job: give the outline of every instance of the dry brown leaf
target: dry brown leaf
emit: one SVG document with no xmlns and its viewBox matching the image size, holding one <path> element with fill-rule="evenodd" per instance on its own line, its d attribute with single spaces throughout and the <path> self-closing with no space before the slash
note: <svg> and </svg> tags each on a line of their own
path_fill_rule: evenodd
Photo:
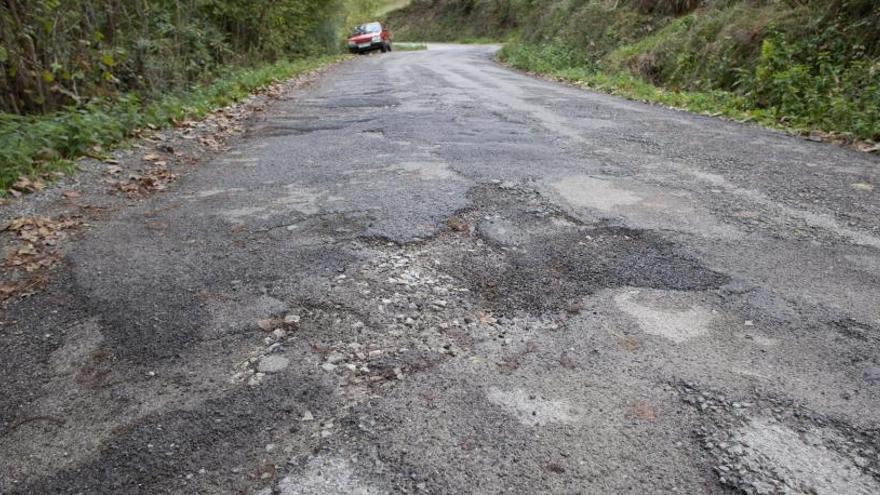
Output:
<svg viewBox="0 0 880 495">
<path fill-rule="evenodd" d="M 38 252 L 32 243 L 24 243 L 17 251 L 17 255 L 36 255 Z"/>
<path fill-rule="evenodd" d="M 149 153 L 144 155 L 142 159 L 145 161 L 157 161 L 161 158 L 158 154 L 154 153 Z"/>
<path fill-rule="evenodd" d="M 80 197 L 80 193 L 77 191 L 70 190 L 68 191 L 64 191 L 62 194 L 65 198 L 70 199 L 76 198 Z"/>
<path fill-rule="evenodd" d="M 633 352 L 641 349 L 641 343 L 636 337 L 628 336 L 623 339 L 622 344 L 625 350 Z"/>
<path fill-rule="evenodd" d="M 34 260 L 23 265 L 26 272 L 31 273 L 41 269 L 49 267 L 53 265 L 57 259 L 55 256 L 46 256 Z"/>
<path fill-rule="evenodd" d="M 32 180 L 26 177 L 21 177 L 13 183 L 12 188 L 13 190 L 17 190 L 20 192 L 38 192 L 43 190 L 45 186 L 44 182 L 37 180 Z"/>
<path fill-rule="evenodd" d="M 454 216 L 447 221 L 447 226 L 452 230 L 458 232 L 464 232 L 469 229 L 468 224 L 463 220 Z"/>
<path fill-rule="evenodd" d="M 149 171 L 142 175 L 131 174 L 126 182 L 116 182 L 116 188 L 132 199 L 141 197 L 150 192 L 159 191 L 165 189 L 168 184 L 178 177 L 166 168 L 158 168 Z"/>
<path fill-rule="evenodd" d="M 654 409 L 649 403 L 645 402 L 639 402 L 634 405 L 634 412 L 636 417 L 643 420 L 652 421 L 656 419 L 656 415 Z"/>
<path fill-rule="evenodd" d="M 13 187 L 20 190 L 25 190 L 30 187 L 31 182 L 29 178 L 22 176 L 17 179 L 13 184 Z"/>
<path fill-rule="evenodd" d="M 29 294 L 46 277 L 40 274 L 57 263 L 60 258 L 56 247 L 66 236 L 65 230 L 83 225 L 82 218 L 69 216 L 53 219 L 46 217 L 19 217 L 8 222 L 0 231 L 9 232 L 16 236 L 17 243 L 7 251 L 4 261 L 4 267 L 19 270 L 19 276 L 23 273 L 37 273 L 28 277 L 28 283 L 4 283 L 0 293 L 0 300 L 8 299 L 13 292 L 23 297 Z"/>
</svg>

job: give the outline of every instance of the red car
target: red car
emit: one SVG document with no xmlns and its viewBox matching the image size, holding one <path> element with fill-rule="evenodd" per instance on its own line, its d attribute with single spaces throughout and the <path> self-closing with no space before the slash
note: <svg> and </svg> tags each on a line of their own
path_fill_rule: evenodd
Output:
<svg viewBox="0 0 880 495">
<path fill-rule="evenodd" d="M 347 41 L 348 48 L 351 53 L 362 53 L 378 49 L 384 53 L 392 50 L 391 33 L 379 22 L 371 22 L 356 27 Z"/>
</svg>

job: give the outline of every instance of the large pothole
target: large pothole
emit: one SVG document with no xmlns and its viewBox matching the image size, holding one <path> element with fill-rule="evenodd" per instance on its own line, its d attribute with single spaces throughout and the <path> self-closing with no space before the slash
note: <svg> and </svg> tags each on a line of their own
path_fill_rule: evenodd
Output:
<svg viewBox="0 0 880 495">
<path fill-rule="evenodd" d="M 443 264 L 455 277 L 466 280 L 481 297 L 481 304 L 491 309 L 504 312 L 519 311 L 538 313 L 569 308 L 582 296 L 607 288 L 630 287 L 685 291 L 707 290 L 726 283 L 727 277 L 711 270 L 681 252 L 677 246 L 651 231 L 631 229 L 606 223 L 584 224 L 566 215 L 527 186 L 504 185 L 478 187 L 470 194 L 475 207 L 456 218 L 450 225 L 454 230 L 475 235 L 471 245 L 463 249 L 445 250 Z"/>
</svg>

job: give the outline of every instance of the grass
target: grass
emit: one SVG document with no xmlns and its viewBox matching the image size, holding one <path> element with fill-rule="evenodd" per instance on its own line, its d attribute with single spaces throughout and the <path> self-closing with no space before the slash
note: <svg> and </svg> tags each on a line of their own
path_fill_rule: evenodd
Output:
<svg viewBox="0 0 880 495">
<path fill-rule="evenodd" d="M 498 39 L 487 37 L 462 37 L 453 40 L 452 43 L 465 44 L 498 44 L 504 41 Z"/>
<path fill-rule="evenodd" d="M 78 107 L 73 107 L 47 115 L 28 116 L 0 113 L 0 194 L 4 194 L 21 177 L 35 178 L 56 172 L 69 172 L 74 168 L 72 161 L 82 156 L 98 154 L 116 145 L 145 127 L 165 128 L 177 121 L 200 118 L 214 110 L 243 99 L 255 91 L 272 83 L 311 71 L 340 59 L 340 56 L 324 56 L 291 61 L 283 61 L 260 67 L 230 71 L 209 84 L 196 86 L 187 91 L 162 96 L 148 100 L 134 94 L 125 95 L 114 99 L 97 99 Z"/>
<path fill-rule="evenodd" d="M 394 50 L 399 51 L 416 51 L 427 50 L 428 48 L 425 43 L 407 42 L 396 42 L 393 46 Z"/>
</svg>

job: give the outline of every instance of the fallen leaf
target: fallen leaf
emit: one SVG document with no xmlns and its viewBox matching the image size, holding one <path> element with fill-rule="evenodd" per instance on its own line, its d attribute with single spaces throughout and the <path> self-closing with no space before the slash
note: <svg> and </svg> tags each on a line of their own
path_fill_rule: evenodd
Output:
<svg viewBox="0 0 880 495">
<path fill-rule="evenodd" d="M 76 198 L 80 197 L 80 193 L 76 191 L 70 190 L 68 191 L 64 191 L 62 194 L 65 198 L 70 199 Z"/>
<path fill-rule="evenodd" d="M 14 182 L 12 186 L 13 190 L 17 190 L 21 192 L 38 192 L 43 190 L 45 186 L 44 182 L 37 180 L 32 180 L 26 177 L 21 177 Z"/>
<path fill-rule="evenodd" d="M 469 228 L 467 223 L 461 219 L 456 217 L 452 217 L 447 222 L 447 226 L 452 230 L 458 232 L 466 232 Z"/>
<path fill-rule="evenodd" d="M 641 343 L 636 337 L 628 336 L 623 339 L 622 344 L 625 350 L 633 352 L 641 348 Z"/>
<path fill-rule="evenodd" d="M 652 421 L 656 419 L 656 415 L 654 409 L 649 403 L 645 402 L 639 402 L 634 405 L 635 416 L 640 419 L 645 420 Z"/>
<path fill-rule="evenodd" d="M 157 154 L 153 153 L 149 153 L 145 155 L 141 158 L 145 161 L 155 161 L 160 160 L 161 157 Z"/>
<path fill-rule="evenodd" d="M 17 250 L 17 255 L 35 255 L 38 253 L 34 245 L 30 243 L 27 243 Z"/>
<path fill-rule="evenodd" d="M 157 191 L 164 190 L 168 184 L 177 178 L 177 175 L 164 168 L 156 168 L 141 175 L 131 174 L 126 182 L 116 182 L 116 188 L 132 199 L 141 197 L 147 193 Z"/>
</svg>

